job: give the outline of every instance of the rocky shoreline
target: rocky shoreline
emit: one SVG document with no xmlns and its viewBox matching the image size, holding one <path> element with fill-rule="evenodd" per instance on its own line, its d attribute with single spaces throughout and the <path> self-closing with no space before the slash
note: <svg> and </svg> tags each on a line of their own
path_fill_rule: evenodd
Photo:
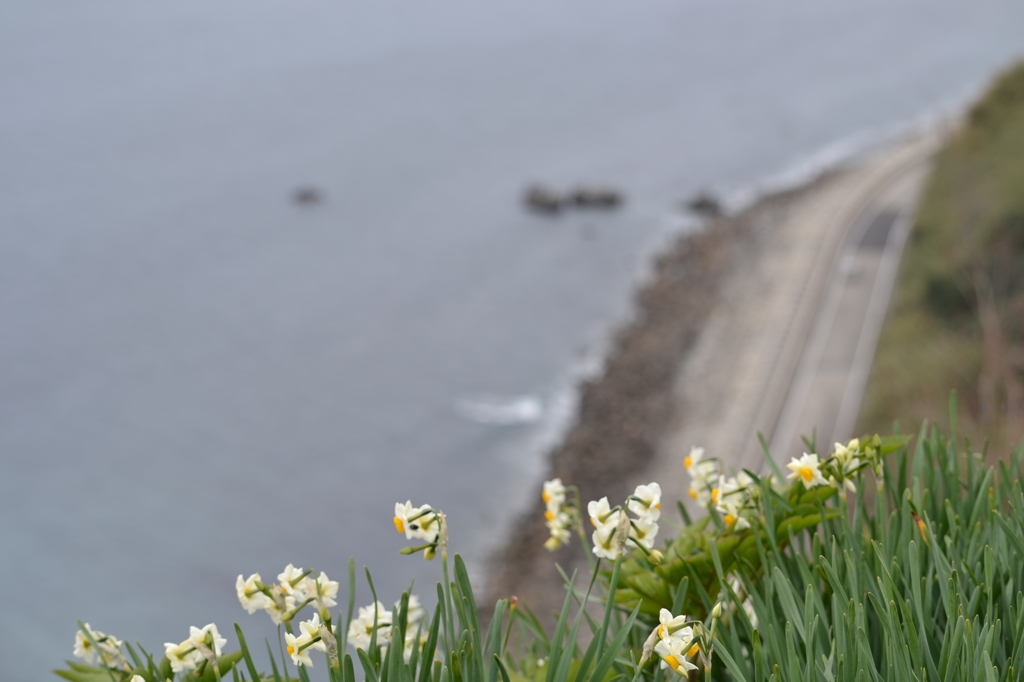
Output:
<svg viewBox="0 0 1024 682">
<path fill-rule="evenodd" d="M 674 397 L 679 368 L 720 297 L 721 284 L 727 274 L 748 264 L 793 204 L 828 180 L 826 175 L 805 186 L 765 197 L 737 215 L 717 217 L 700 233 L 681 237 L 656 259 L 653 279 L 635 295 L 633 321 L 618 332 L 600 376 L 581 385 L 579 407 L 575 422 L 560 445 L 550 453 L 548 478 L 559 477 L 567 484 L 578 485 L 583 502 L 607 495 L 612 500 L 623 500 L 636 484 L 644 482 L 679 408 Z M 539 493 L 536 502 L 515 524 L 509 541 L 489 560 L 487 604 L 514 594 L 543 620 L 550 618 L 548 611 L 564 599 L 564 588 L 555 564 L 569 572 L 586 563 L 577 541 L 553 553 L 542 547 L 548 536 Z M 669 519 L 676 515 L 667 508 Z"/>
</svg>

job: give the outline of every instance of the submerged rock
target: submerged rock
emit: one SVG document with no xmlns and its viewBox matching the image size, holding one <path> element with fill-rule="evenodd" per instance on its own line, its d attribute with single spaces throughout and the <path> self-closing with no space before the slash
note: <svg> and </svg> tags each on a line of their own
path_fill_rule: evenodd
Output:
<svg viewBox="0 0 1024 682">
<path fill-rule="evenodd" d="M 717 218 L 723 214 L 723 209 L 718 199 L 712 194 L 706 191 L 702 191 L 696 195 L 685 204 L 690 211 L 709 218 Z"/>
<path fill-rule="evenodd" d="M 598 186 L 584 186 L 574 191 L 572 195 L 572 200 L 575 205 L 580 207 L 595 208 L 614 208 L 621 204 L 624 200 L 623 194 L 614 188 Z"/>
<path fill-rule="evenodd" d="M 561 193 L 551 189 L 538 185 L 534 185 L 527 188 L 523 195 L 523 200 L 527 207 L 534 211 L 551 214 L 559 212 L 567 202 L 565 196 Z"/>
<path fill-rule="evenodd" d="M 302 186 L 295 189 L 292 194 L 292 201 L 296 204 L 303 205 L 320 204 L 324 199 L 325 193 L 319 188 L 311 186 Z"/>
</svg>

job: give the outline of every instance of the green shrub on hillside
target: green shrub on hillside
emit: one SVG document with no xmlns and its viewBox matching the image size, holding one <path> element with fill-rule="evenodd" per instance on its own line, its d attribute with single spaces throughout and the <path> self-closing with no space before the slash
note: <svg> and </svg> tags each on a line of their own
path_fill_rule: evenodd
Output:
<svg viewBox="0 0 1024 682">
<path fill-rule="evenodd" d="M 917 220 L 904 254 L 899 281 L 877 351 L 860 419 L 863 430 L 887 429 L 894 419 L 913 424 L 928 419 L 942 424 L 945 416 L 935 409 L 952 388 L 965 398 L 961 416 L 970 432 L 985 433 L 998 445 L 1010 446 L 1024 435 L 1024 62 L 1002 75 L 969 113 L 964 124 L 937 155 L 919 207 Z"/>
</svg>

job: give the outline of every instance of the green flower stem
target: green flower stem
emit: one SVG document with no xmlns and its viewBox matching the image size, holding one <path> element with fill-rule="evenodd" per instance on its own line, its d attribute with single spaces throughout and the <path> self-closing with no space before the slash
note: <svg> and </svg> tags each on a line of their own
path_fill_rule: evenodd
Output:
<svg viewBox="0 0 1024 682">
<path fill-rule="evenodd" d="M 431 548 L 437 549 L 437 543 L 435 542 L 413 547 L 408 547 L 400 549 L 398 553 L 405 555 L 410 555 L 415 553 L 421 551 Z"/>
<path fill-rule="evenodd" d="M 576 525 L 577 533 L 584 551 L 589 567 L 591 571 L 595 570 L 595 561 L 589 544 L 587 540 L 586 530 L 583 519 L 582 506 L 579 490 L 577 486 L 570 486 L 566 489 L 571 491 L 574 497 L 576 510 Z"/>
</svg>

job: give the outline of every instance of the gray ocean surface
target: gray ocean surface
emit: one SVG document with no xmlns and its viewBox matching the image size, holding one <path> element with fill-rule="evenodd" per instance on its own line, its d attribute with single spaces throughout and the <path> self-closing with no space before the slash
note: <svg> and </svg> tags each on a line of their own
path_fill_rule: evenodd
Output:
<svg viewBox="0 0 1024 682">
<path fill-rule="evenodd" d="M 397 553 L 406 543 L 390 522 L 395 501 L 428 502 L 448 513 L 454 549 L 464 552 L 479 579 L 482 560 L 537 491 L 548 447 L 572 415 L 574 383 L 598 361 L 612 327 L 628 317 L 630 295 L 653 250 L 685 225 L 678 204 L 703 187 L 741 197 L 788 171 L 796 178 L 897 128 L 961 106 L 996 70 L 1024 52 L 1024 3 L 992 0 L 821 0 L 473 1 L 180 0 L 175 2 L 23 0 L 0 4 L 0 559 L 4 583 L 0 623 L 0 678 L 12 682 L 43 680 L 71 653 L 76 618 L 154 651 L 188 636 L 188 627 L 216 621 L 234 649 L 233 620 L 255 640 L 272 631 L 267 616 L 242 612 L 232 589 L 239 572 L 273 578 L 289 561 L 344 581 L 349 556 L 371 567 L 382 601 L 392 604 L 413 577 L 429 604 L 438 567 Z M 629 195 L 622 210 L 545 218 L 527 214 L 518 201 L 524 184 L 537 180 L 564 187 L 587 181 L 611 183 Z M 290 196 L 302 184 L 322 188 L 322 203 L 297 207 Z"/>
</svg>

